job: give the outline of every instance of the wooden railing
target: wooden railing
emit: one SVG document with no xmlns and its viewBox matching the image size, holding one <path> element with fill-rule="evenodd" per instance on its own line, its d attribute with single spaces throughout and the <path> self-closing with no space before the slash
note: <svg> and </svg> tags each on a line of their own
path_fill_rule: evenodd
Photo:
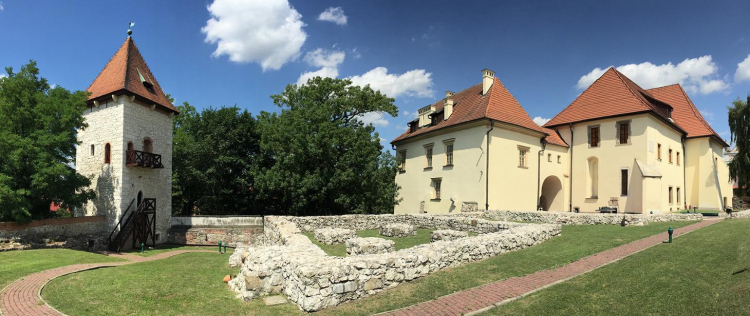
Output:
<svg viewBox="0 0 750 316">
<path fill-rule="evenodd" d="M 161 155 L 142 151 L 132 150 L 126 151 L 126 165 L 130 167 L 133 166 L 139 167 L 154 168 L 164 168 L 161 159 Z"/>
</svg>

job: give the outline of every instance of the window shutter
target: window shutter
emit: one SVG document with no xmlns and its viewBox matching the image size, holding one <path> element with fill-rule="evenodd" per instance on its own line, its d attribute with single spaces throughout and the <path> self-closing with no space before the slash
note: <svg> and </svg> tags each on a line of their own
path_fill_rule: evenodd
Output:
<svg viewBox="0 0 750 316">
<path fill-rule="evenodd" d="M 592 145 L 591 140 L 592 142 L 591 132 L 592 134 L 592 128 L 590 127 L 588 127 L 588 143 L 590 147 Z"/>
</svg>

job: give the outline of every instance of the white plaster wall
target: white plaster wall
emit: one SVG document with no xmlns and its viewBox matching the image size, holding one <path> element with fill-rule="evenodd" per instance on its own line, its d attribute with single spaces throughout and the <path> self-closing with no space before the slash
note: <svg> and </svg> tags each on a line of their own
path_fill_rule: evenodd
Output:
<svg viewBox="0 0 750 316">
<path fill-rule="evenodd" d="M 649 188 L 645 191 L 649 195 L 657 195 L 659 198 L 648 197 L 649 200 L 655 201 L 654 206 L 644 209 L 645 212 L 669 212 L 684 209 L 685 201 L 684 197 L 685 183 L 683 165 L 685 159 L 682 147 L 681 134 L 661 121 L 649 116 L 650 123 L 647 128 L 647 133 L 649 142 L 648 146 L 646 163 L 657 166 L 662 175 L 658 185 L 654 184 L 654 187 Z M 661 160 L 658 160 L 658 143 L 662 146 Z M 672 195 L 672 203 L 669 203 L 669 189 L 670 185 L 673 189 Z M 669 162 L 669 150 L 672 149 L 672 163 Z M 680 196 L 678 201 L 676 189 L 680 188 Z M 677 163 L 677 153 L 680 153 L 680 164 Z"/>
<path fill-rule="evenodd" d="M 124 107 L 121 103 L 110 100 L 107 102 L 103 102 L 97 107 L 93 107 L 87 110 L 83 114 L 88 127 L 78 131 L 77 138 L 79 142 L 76 153 L 76 172 L 91 178 L 91 184 L 90 188 L 96 191 L 97 197 L 83 206 L 82 210 L 77 210 L 78 215 L 89 216 L 98 215 L 107 216 L 106 226 L 111 227 L 116 223 L 121 206 L 122 172 L 124 164 L 124 154 L 118 145 L 122 142 L 123 132 L 123 125 Z M 104 164 L 104 150 L 106 142 L 111 144 L 111 164 Z M 95 146 L 95 153 L 91 155 L 91 145 Z"/>
<path fill-rule="evenodd" d="M 147 137 L 153 141 L 153 154 L 160 154 L 164 168 L 157 169 L 138 167 L 125 167 L 122 176 L 122 197 L 121 208 L 127 208 L 131 201 L 137 197 L 138 192 L 142 191 L 144 198 L 155 198 L 157 210 L 156 214 L 157 224 L 156 233 L 160 235 L 157 243 L 166 241 L 166 232 L 169 228 L 171 222 L 172 156 L 172 118 L 167 113 L 157 110 L 153 110 L 149 107 L 126 99 L 124 103 L 124 119 L 123 140 L 118 147 L 120 151 L 120 159 L 124 160 L 128 142 L 133 142 L 135 150 L 143 150 L 143 139 Z"/>
</svg>

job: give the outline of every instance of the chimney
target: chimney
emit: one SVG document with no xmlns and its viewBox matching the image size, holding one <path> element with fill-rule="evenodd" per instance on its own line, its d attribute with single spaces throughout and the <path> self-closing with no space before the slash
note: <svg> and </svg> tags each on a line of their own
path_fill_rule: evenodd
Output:
<svg viewBox="0 0 750 316">
<path fill-rule="evenodd" d="M 482 83 L 483 89 L 483 95 L 486 95 L 489 90 L 491 87 L 494 81 L 495 72 L 485 68 L 485 69 L 482 70 L 483 79 Z"/>
<path fill-rule="evenodd" d="M 450 91 L 446 91 L 446 96 L 444 102 L 444 120 L 448 120 L 451 115 L 453 111 L 454 99 L 454 92 Z"/>
</svg>

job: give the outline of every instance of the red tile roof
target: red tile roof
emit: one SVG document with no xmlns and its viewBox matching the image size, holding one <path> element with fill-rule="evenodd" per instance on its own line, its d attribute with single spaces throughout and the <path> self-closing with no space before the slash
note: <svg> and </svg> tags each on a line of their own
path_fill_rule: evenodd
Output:
<svg viewBox="0 0 750 316">
<path fill-rule="evenodd" d="M 672 117 L 676 124 L 683 128 L 687 133 L 687 138 L 700 137 L 715 137 L 724 147 L 730 147 L 711 127 L 699 112 L 696 107 L 679 84 L 672 85 L 646 90 L 652 95 L 658 99 L 673 106 Z"/>
<path fill-rule="evenodd" d="M 672 109 L 670 105 L 657 99 L 648 92 L 640 87 L 618 71 L 611 67 L 598 79 L 582 93 L 567 107 L 543 126 L 552 127 L 577 122 L 607 117 L 629 114 L 648 112 L 653 112 L 666 120 L 668 116 L 668 111 Z"/>
<path fill-rule="evenodd" d="M 166 96 L 150 70 L 131 37 L 128 37 L 90 86 L 86 90 L 90 92 L 89 102 L 122 91 L 127 91 L 134 94 L 148 102 L 153 103 L 168 111 L 179 113 Z M 152 92 L 142 83 L 141 76 L 146 81 L 153 85 Z"/>
<path fill-rule="evenodd" d="M 541 127 L 534 123 L 528 114 L 513 96 L 509 92 L 498 78 L 494 78 L 494 82 L 485 96 L 482 95 L 482 84 L 477 84 L 454 95 L 454 109 L 450 118 L 433 126 L 423 127 L 413 132 L 408 131 L 394 139 L 391 143 L 395 143 L 407 139 L 447 127 L 481 119 L 490 119 L 518 126 L 549 135 L 545 138 L 548 143 L 567 147 L 568 146 L 559 136 L 556 131 Z M 437 113 L 443 109 L 444 100 L 439 100 L 433 104 Z"/>
</svg>

